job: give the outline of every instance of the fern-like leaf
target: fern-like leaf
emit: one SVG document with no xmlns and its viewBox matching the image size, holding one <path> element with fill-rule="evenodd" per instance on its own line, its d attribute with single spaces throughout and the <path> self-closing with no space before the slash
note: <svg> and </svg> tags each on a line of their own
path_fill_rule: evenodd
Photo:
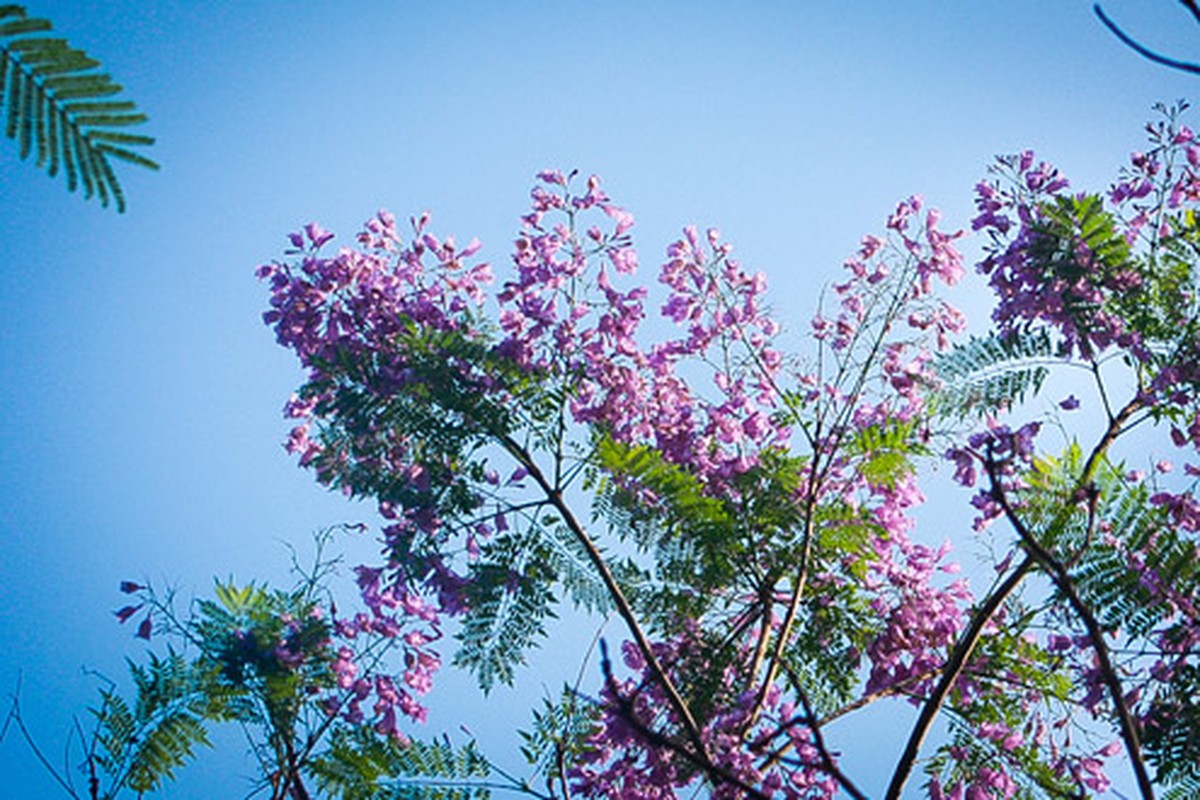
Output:
<svg viewBox="0 0 1200 800">
<path fill-rule="evenodd" d="M 490 795 L 488 788 L 479 783 L 491 775 L 491 765 L 472 742 L 456 749 L 447 741 L 424 742 L 420 741 L 401 742 L 376 735 L 370 728 L 344 728 L 335 733 L 329 750 L 313 761 L 310 767 L 323 794 L 348 800 L 486 800 Z"/>
<path fill-rule="evenodd" d="M 515 668 L 524 662 L 524 652 L 546 635 L 545 620 L 556 616 L 552 607 L 556 599 L 551 589 L 558 577 L 552 568 L 552 559 L 539 526 L 531 525 L 524 534 L 502 536 L 484 546 L 481 560 L 473 565 L 468 596 L 468 612 L 457 636 L 463 645 L 454 658 L 454 665 L 465 667 L 474 672 L 482 690 L 487 693 L 499 682 L 510 686 L 515 676 Z"/>
<path fill-rule="evenodd" d="M 113 789 L 127 788 L 139 794 L 156 790 L 175 776 L 175 771 L 193 758 L 197 746 L 209 746 L 206 723 L 214 711 L 213 700 L 203 691 L 201 676 L 194 666 L 173 651 L 162 659 L 153 655 L 146 666 L 129 665 L 138 696 L 132 706 L 112 690 L 101 692 L 101 706 L 93 711 L 97 719 L 95 761 L 114 781 Z"/>
<path fill-rule="evenodd" d="M 974 337 L 940 357 L 934 366 L 942 385 L 935 398 L 939 410 L 960 418 L 984 414 L 1015 405 L 1038 393 L 1048 373 L 1046 362 L 1055 356 L 1055 344 L 1045 329 L 1005 335 L 994 333 L 984 337 Z"/>
<path fill-rule="evenodd" d="M 52 25 L 45 20 L 28 17 L 23 6 L 5 5 L 0 7 L 0 116 L 4 121 L 4 135 L 16 141 L 21 160 L 36 153 L 36 163 L 54 177 L 63 168 L 69 191 L 82 186 L 86 198 L 95 195 L 105 207 L 112 199 L 118 211 L 125 211 L 125 196 L 110 162 L 114 159 L 156 170 L 159 164 L 131 148 L 147 146 L 155 142 L 152 137 L 124 132 L 125 128 L 147 121 L 130 100 L 107 100 L 123 91 L 108 74 L 99 71 L 100 63 L 82 51 L 71 47 L 65 39 L 48 36 Z"/>
</svg>

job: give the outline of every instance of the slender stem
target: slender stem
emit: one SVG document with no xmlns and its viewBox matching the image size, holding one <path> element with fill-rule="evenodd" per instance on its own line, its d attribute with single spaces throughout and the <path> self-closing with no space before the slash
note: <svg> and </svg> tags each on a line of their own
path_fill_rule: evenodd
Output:
<svg viewBox="0 0 1200 800">
<path fill-rule="evenodd" d="M 820 724 L 815 715 L 808 698 L 797 682 L 796 687 L 808 721 L 808 726 L 812 735 L 813 743 L 820 755 L 823 770 L 832 777 L 856 800 L 867 800 L 866 796 L 857 787 L 842 771 L 836 764 L 825 743 Z"/>
<path fill-rule="evenodd" d="M 662 688 L 679 719 L 698 759 L 707 764 L 711 761 L 700 734 L 700 730 L 690 710 L 653 651 L 628 601 L 596 545 L 563 499 L 562 493 L 551 485 L 527 450 L 507 434 L 499 434 L 498 438 L 507 451 L 521 464 L 540 487 L 551 505 L 555 508 L 565 524 L 584 548 L 593 567 L 599 575 L 619 614 L 622 618 L 655 679 Z"/>
<path fill-rule="evenodd" d="M 753 689 L 756 682 L 757 673 L 765 657 L 770 638 L 772 623 L 772 607 L 774 603 L 774 579 L 763 586 L 759 594 L 758 601 L 761 605 L 760 620 L 760 627 L 749 669 L 747 671 L 747 691 Z M 753 723 L 753 713 L 747 717 L 747 723 L 743 730 L 747 732 Z M 740 630 L 743 626 L 739 624 L 735 627 L 735 631 Z M 733 641 L 732 635 L 726 641 Z"/>
<path fill-rule="evenodd" d="M 42 752 L 26 726 L 20 712 L 18 697 L 14 696 L 12 708 L 4 726 L 7 727 L 9 721 L 15 722 L 17 728 L 37 759 L 58 784 L 73 798 L 78 799 L 78 795 L 73 788 L 53 766 Z"/>
<path fill-rule="evenodd" d="M 901 693 L 907 688 L 933 678 L 941 673 L 941 668 L 930 670 L 907 678 L 894 684 L 878 689 L 842 706 L 828 714 L 820 720 L 820 724 L 824 725 L 873 703 L 881 699 Z"/>
<path fill-rule="evenodd" d="M 806 586 L 812 549 L 812 508 L 810 507 L 806 516 L 802 555 L 800 561 L 799 570 L 786 613 L 769 662 L 767 672 L 761 685 L 746 728 L 752 727 L 765 703 L 768 691 L 777 674 L 784 650 L 791 634 L 791 629 L 794 624 Z M 771 612 L 769 607 L 766 612 L 768 623 Z"/>
<path fill-rule="evenodd" d="M 1077 482 L 1077 487 L 1085 487 L 1090 484 L 1099 465 L 1099 460 L 1104 456 L 1111 445 L 1121 433 L 1125 430 L 1124 426 L 1134 414 L 1143 407 L 1144 401 L 1139 394 L 1127 403 L 1110 421 L 1104 435 L 1091 452 Z"/>
<path fill-rule="evenodd" d="M 1091 371 L 1095 379 L 1098 391 L 1107 416 L 1111 420 L 1113 416 L 1112 408 L 1110 402 L 1102 377 L 1099 364 L 1093 357 L 1090 361 L 1091 367 Z"/>
<path fill-rule="evenodd" d="M 1041 560 L 1035 550 L 1029 547 L 1041 549 L 1039 544 L 1030 537 L 1023 536 L 1022 540 L 1027 549 L 1027 555 L 1017 568 L 992 594 L 981 608 L 974 614 L 967 632 L 957 645 L 935 691 L 926 701 L 895 771 L 885 800 L 898 800 L 918 755 L 921 745 L 946 697 L 963 670 L 986 624 L 999 608 L 1003 601 Z M 1092 450 L 1077 480 L 1077 487 L 1090 486 L 1101 459 L 1121 432 L 1126 422 L 1142 407 L 1144 402 L 1139 393 L 1114 416 L 1110 416 L 1109 425 L 1100 440 Z M 1003 492 L 998 490 L 993 463 L 985 459 L 985 464 L 993 481 L 993 492 L 1003 502 Z M 1059 517 L 1069 514 L 1069 509 L 1063 509 Z"/>
</svg>

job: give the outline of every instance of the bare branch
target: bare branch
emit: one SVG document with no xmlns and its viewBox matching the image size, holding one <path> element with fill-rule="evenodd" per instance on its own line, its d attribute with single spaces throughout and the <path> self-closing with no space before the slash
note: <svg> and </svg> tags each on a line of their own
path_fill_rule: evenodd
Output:
<svg viewBox="0 0 1200 800">
<path fill-rule="evenodd" d="M 835 762 L 825 743 L 819 720 L 817 719 L 807 696 L 799 687 L 797 682 L 797 694 L 803 706 L 809 729 L 812 733 L 813 743 L 820 755 L 822 763 L 821 768 L 832 777 L 856 800 L 867 800 L 866 796 L 841 770 Z"/>
<path fill-rule="evenodd" d="M 1196 22 L 1200 25 L 1200 6 L 1198 6 L 1195 0 L 1181 0 L 1182 5 L 1184 5 L 1192 15 Z"/>
<path fill-rule="evenodd" d="M 15 723 L 16 728 L 28 745 L 36 758 L 67 794 L 76 800 L 80 800 L 79 796 L 67 779 L 50 762 L 38 746 L 35 740 L 25 724 L 20 711 L 19 695 L 15 692 L 12 696 L 12 705 L 8 716 L 5 721 L 4 729 L 6 733 L 10 723 Z"/>
<path fill-rule="evenodd" d="M 1101 21 L 1120 41 L 1143 57 L 1153 62 L 1170 68 L 1195 74 L 1200 74 L 1200 66 L 1194 63 L 1177 60 L 1160 54 L 1142 45 L 1127 34 L 1106 15 L 1099 4 L 1095 4 L 1093 8 L 1094 12 Z M 1195 3 L 1184 0 L 1184 4 L 1192 13 L 1200 23 L 1200 12 Z"/>
</svg>

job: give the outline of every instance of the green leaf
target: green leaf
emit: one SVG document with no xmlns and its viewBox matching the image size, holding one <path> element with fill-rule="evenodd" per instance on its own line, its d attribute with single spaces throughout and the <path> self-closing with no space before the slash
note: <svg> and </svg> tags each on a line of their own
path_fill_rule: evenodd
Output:
<svg viewBox="0 0 1200 800">
<path fill-rule="evenodd" d="M 497 537 L 483 547 L 479 561 L 472 565 L 468 589 L 468 610 L 457 634 L 461 647 L 454 657 L 454 665 L 465 667 L 474 673 L 483 692 L 490 692 L 497 682 L 510 685 L 515 677 L 515 668 L 524 662 L 526 650 L 546 635 L 545 620 L 556 617 L 552 607 L 556 599 L 552 589 L 557 577 L 539 526 L 531 525 L 525 531 Z"/>
<path fill-rule="evenodd" d="M 82 187 L 86 197 L 96 196 L 104 206 L 113 201 L 118 211 L 125 210 L 124 195 L 109 157 L 146 168 L 157 169 L 156 162 L 129 148 L 151 146 L 154 137 L 125 133 L 121 130 L 147 121 L 131 101 L 101 99 L 119 94 L 123 89 L 101 70 L 97 60 L 70 46 L 65 39 L 44 35 L 52 29 L 48 21 L 27 17 L 24 8 L 10 4 L 0 9 L 0 108 L 5 136 L 16 141 L 18 157 L 25 159 L 36 150 L 36 164 L 53 176 L 64 166 L 68 191 Z"/>
<path fill-rule="evenodd" d="M 322 792 L 346 800 L 484 800 L 491 796 L 488 787 L 477 784 L 492 775 L 491 765 L 472 741 L 456 749 L 448 740 L 429 742 L 416 740 L 402 744 L 393 739 L 377 735 L 368 727 L 336 730 L 329 749 L 312 761 L 310 767 Z"/>
<path fill-rule="evenodd" d="M 932 401 L 936 410 L 954 417 L 981 416 L 1020 403 L 1039 392 L 1049 371 L 1047 365 L 1055 356 L 1055 346 L 1049 334 L 1043 329 L 1002 335 L 993 333 L 983 337 L 974 337 L 938 357 L 933 366 L 942 384 Z"/>
</svg>

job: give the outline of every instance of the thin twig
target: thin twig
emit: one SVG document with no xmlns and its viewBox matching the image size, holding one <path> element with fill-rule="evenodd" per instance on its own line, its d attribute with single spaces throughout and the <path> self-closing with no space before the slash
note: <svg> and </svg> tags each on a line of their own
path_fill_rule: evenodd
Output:
<svg viewBox="0 0 1200 800">
<path fill-rule="evenodd" d="M 768 665 L 768 669 L 748 718 L 746 730 L 753 726 L 764 706 L 769 689 L 776 676 L 797 615 L 803 594 L 805 590 L 810 567 L 813 544 L 816 487 L 814 475 L 809 488 L 809 496 L 806 503 L 802 550 L 798 573 L 786 613 Z M 771 608 L 767 607 L 764 611 L 768 622 L 772 613 Z M 758 667 L 756 663 L 751 674 L 757 673 Z M 813 467 L 817 462 L 817 456 L 814 452 Z"/>
<path fill-rule="evenodd" d="M 14 693 L 13 701 L 8 720 L 6 720 L 6 729 L 9 720 L 16 724 L 17 729 L 25 740 L 37 759 L 58 784 L 75 800 L 79 800 L 79 796 L 59 771 L 54 768 L 38 746 L 32 735 L 25 725 L 20 712 L 19 697 Z"/>
<path fill-rule="evenodd" d="M 825 743 L 820 724 L 815 715 L 806 693 L 799 687 L 799 683 L 795 682 L 798 696 L 803 706 L 814 745 L 820 755 L 822 763 L 821 769 L 832 777 L 856 800 L 867 800 L 866 796 L 857 787 L 841 770 L 835 762 Z"/>
</svg>

